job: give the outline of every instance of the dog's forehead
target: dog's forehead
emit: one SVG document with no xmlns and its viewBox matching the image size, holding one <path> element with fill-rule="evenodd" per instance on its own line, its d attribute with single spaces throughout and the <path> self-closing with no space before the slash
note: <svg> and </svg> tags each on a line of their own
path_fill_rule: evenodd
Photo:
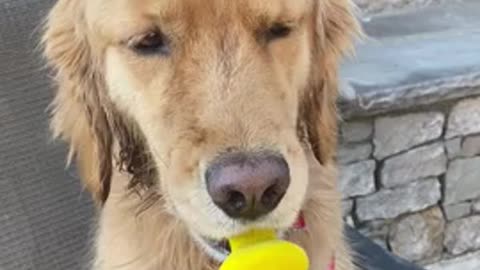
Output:
<svg viewBox="0 0 480 270">
<path fill-rule="evenodd" d="M 109 7 L 115 10 L 118 9 L 142 12 L 150 14 L 158 12 L 159 14 L 178 13 L 186 10 L 193 11 L 197 13 L 208 12 L 223 12 L 245 10 L 256 12 L 271 14 L 279 14 L 283 12 L 287 12 L 294 15 L 305 10 L 312 1 L 310 0 L 247 0 L 186 0 L 137 0 L 133 1 L 129 0 L 89 0 L 97 6 Z"/>
<path fill-rule="evenodd" d="M 311 9 L 312 1 L 306 0 L 196 0 L 89 0 L 87 7 L 87 12 L 88 20 L 96 24 L 95 27 L 112 28 L 122 28 L 123 31 L 129 31 L 128 27 L 139 28 L 150 23 L 155 20 L 167 23 L 178 24 L 186 24 L 194 22 L 198 22 L 204 25 L 209 23 L 218 25 L 223 20 L 246 19 L 251 21 L 259 18 L 273 20 L 293 20 L 299 18 Z"/>
</svg>

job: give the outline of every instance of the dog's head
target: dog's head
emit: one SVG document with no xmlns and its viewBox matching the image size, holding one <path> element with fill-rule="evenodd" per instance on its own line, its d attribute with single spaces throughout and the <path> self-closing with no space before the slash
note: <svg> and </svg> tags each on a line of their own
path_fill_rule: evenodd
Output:
<svg viewBox="0 0 480 270">
<path fill-rule="evenodd" d="M 56 71 L 59 86 L 53 106 L 52 125 L 55 133 L 69 142 L 87 186 L 99 203 L 107 201 L 113 170 L 124 170 L 132 175 L 131 188 L 140 187 L 163 197 L 169 209 L 197 234 L 217 239 L 231 235 L 252 227 L 288 228 L 295 220 L 304 202 L 309 183 L 306 149 L 311 149 L 319 163 L 326 165 L 332 162 L 336 144 L 336 114 L 337 68 L 340 57 L 351 47 L 351 39 L 358 29 L 348 0 L 253 0 L 237 1 L 215 0 L 60 0 L 50 14 L 44 39 L 47 58 Z"/>
</svg>

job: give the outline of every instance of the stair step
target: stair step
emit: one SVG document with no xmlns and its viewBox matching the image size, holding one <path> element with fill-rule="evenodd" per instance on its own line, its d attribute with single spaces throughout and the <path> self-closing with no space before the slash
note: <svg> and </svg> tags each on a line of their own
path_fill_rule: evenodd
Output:
<svg viewBox="0 0 480 270">
<path fill-rule="evenodd" d="M 480 15 L 480 0 L 467 0 L 460 3 L 438 6 L 434 6 L 409 13 L 374 17 L 364 23 L 364 29 L 369 36 L 367 40 L 358 45 L 356 57 L 344 63 L 341 71 L 342 77 L 349 87 L 340 100 L 340 105 L 344 118 L 350 118 L 388 112 L 420 105 L 426 105 L 448 100 L 480 94 Z"/>
</svg>

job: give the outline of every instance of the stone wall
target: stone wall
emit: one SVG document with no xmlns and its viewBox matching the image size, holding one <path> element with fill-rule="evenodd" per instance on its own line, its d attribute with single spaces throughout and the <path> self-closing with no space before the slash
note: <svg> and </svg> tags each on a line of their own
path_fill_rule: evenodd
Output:
<svg viewBox="0 0 480 270">
<path fill-rule="evenodd" d="M 340 143 L 338 155 L 340 166 L 340 187 L 344 195 L 344 214 L 347 221 L 356 227 L 363 233 L 399 256 L 426 266 L 428 270 L 447 269 L 474 269 L 467 265 L 480 261 L 480 97 L 453 101 L 442 104 L 411 109 L 407 112 L 398 112 L 344 121 L 340 125 Z"/>
</svg>

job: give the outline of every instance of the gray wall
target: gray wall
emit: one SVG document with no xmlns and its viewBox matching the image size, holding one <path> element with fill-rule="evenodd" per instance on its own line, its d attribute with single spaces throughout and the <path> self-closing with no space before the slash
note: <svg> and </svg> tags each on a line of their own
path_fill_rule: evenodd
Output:
<svg viewBox="0 0 480 270">
<path fill-rule="evenodd" d="M 30 270 L 83 269 L 82 265 L 87 255 L 87 237 L 90 231 L 92 209 L 87 194 L 83 193 L 73 173 L 65 170 L 65 149 L 51 141 L 48 129 L 46 109 L 51 97 L 52 92 L 46 72 L 42 67 L 43 63 L 35 50 L 38 43 L 39 23 L 54 1 L 16 0 L 0 0 L 0 270 Z"/>
</svg>

